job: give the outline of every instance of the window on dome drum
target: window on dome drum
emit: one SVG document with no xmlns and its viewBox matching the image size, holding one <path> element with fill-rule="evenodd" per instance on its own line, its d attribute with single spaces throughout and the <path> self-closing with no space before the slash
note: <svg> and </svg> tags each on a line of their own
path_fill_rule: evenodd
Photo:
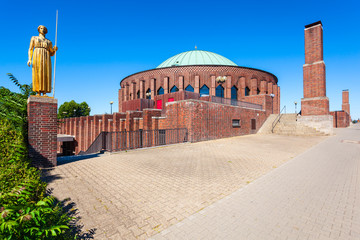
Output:
<svg viewBox="0 0 360 240">
<path fill-rule="evenodd" d="M 257 95 L 261 94 L 260 93 L 260 91 L 258 87 L 257 89 Z"/>
<path fill-rule="evenodd" d="M 223 98 L 224 96 L 224 88 L 220 85 L 219 84 L 216 88 L 216 95 L 215 93 L 216 97 L 220 97 Z"/>
<path fill-rule="evenodd" d="M 245 96 L 249 96 L 250 94 L 250 90 L 247 86 L 245 89 Z"/>
<path fill-rule="evenodd" d="M 146 92 L 146 99 L 151 99 L 151 89 L 149 88 Z"/>
<path fill-rule="evenodd" d="M 209 88 L 204 84 L 200 89 L 200 97 L 203 96 L 209 96 Z"/>
<path fill-rule="evenodd" d="M 185 89 L 185 91 L 194 92 L 194 88 L 189 84 Z"/>
<path fill-rule="evenodd" d="M 176 92 L 180 91 L 179 90 L 175 84 L 170 90 L 170 93 Z"/>
<path fill-rule="evenodd" d="M 137 93 L 137 99 L 141 98 L 140 97 L 140 90 L 138 90 Z"/>
<path fill-rule="evenodd" d="M 163 95 L 164 94 L 164 90 L 161 86 L 157 91 L 157 95 Z"/>
<path fill-rule="evenodd" d="M 233 100 L 237 100 L 238 92 L 238 88 L 235 86 L 234 85 L 231 89 L 231 99 Z"/>
</svg>

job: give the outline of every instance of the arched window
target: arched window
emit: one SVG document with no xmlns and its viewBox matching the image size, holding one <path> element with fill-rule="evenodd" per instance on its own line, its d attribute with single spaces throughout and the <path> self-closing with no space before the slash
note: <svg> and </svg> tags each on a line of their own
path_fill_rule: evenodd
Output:
<svg viewBox="0 0 360 240">
<path fill-rule="evenodd" d="M 194 92 L 194 88 L 189 84 L 185 89 L 185 91 Z"/>
<path fill-rule="evenodd" d="M 137 97 L 139 100 L 140 96 L 140 90 L 138 90 L 137 93 Z"/>
<path fill-rule="evenodd" d="M 209 96 L 209 88 L 204 84 L 200 89 L 200 96 Z"/>
<path fill-rule="evenodd" d="M 175 84 L 170 90 L 170 93 L 176 92 L 180 91 L 179 90 Z"/>
<path fill-rule="evenodd" d="M 257 95 L 261 94 L 260 93 L 260 91 L 258 87 L 257 89 Z"/>
<path fill-rule="evenodd" d="M 250 90 L 247 86 L 245 89 L 245 96 L 249 96 L 250 94 Z"/>
<path fill-rule="evenodd" d="M 164 94 L 164 90 L 161 86 L 157 91 L 157 95 L 163 95 Z"/>
<path fill-rule="evenodd" d="M 146 99 L 151 99 L 151 90 L 149 87 L 148 90 L 146 92 Z"/>
<path fill-rule="evenodd" d="M 234 85 L 231 89 L 231 99 L 233 100 L 237 100 L 238 92 L 238 88 L 235 86 Z"/>
<path fill-rule="evenodd" d="M 224 96 L 224 88 L 220 85 L 219 84 L 216 88 L 216 97 L 220 97 L 223 98 Z"/>
</svg>

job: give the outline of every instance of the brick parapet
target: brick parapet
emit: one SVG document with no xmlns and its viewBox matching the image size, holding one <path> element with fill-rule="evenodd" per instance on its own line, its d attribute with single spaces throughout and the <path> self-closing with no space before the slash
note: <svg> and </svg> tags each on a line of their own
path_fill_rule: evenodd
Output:
<svg viewBox="0 0 360 240">
<path fill-rule="evenodd" d="M 34 166 L 41 167 L 51 167 L 57 165 L 57 133 L 58 129 L 57 118 L 57 99 L 41 97 L 30 96 L 28 99 L 27 111 L 28 119 L 28 129 L 29 151 L 29 156 L 31 159 Z"/>
</svg>

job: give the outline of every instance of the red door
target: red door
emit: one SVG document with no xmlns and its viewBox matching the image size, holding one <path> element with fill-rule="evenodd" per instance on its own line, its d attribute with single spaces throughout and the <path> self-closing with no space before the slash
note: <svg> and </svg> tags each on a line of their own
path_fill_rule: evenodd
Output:
<svg viewBox="0 0 360 240">
<path fill-rule="evenodd" d="M 162 109 L 162 100 L 157 100 L 157 109 Z"/>
<path fill-rule="evenodd" d="M 174 98 L 170 98 L 169 97 L 168 102 L 173 102 L 174 100 Z"/>
</svg>

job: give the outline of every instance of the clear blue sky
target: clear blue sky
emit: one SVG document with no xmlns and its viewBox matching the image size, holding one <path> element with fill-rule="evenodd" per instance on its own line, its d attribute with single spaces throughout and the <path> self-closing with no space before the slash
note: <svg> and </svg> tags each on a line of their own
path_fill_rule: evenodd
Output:
<svg viewBox="0 0 360 240">
<path fill-rule="evenodd" d="M 171 56 L 181 52 L 191 50 L 197 45 L 200 50 L 212 51 L 228 58 L 240 66 L 252 67 L 269 71 L 278 77 L 281 90 L 281 106 L 286 105 L 289 112 L 294 112 L 294 101 L 300 102 L 303 96 L 302 85 L 302 66 L 304 62 L 304 25 L 321 20 L 324 28 L 324 59 L 327 72 L 327 95 L 330 99 L 330 110 L 341 110 L 342 89 L 349 89 L 352 118 L 360 118 L 360 16 L 359 12 L 360 4 L 358 0 L 344 1 L 226 1 L 73 1 L 50 1 L 42 2 L 1 0 L 0 11 L 0 85 L 15 90 L 5 73 L 11 72 L 23 83 L 31 84 L 31 69 L 27 65 L 29 43 L 31 36 L 38 35 L 37 28 L 40 23 L 48 28 L 47 38 L 54 43 L 55 37 L 55 13 L 59 9 L 58 46 L 56 80 L 56 97 L 59 101 L 59 105 L 66 101 L 74 100 L 78 102 L 86 101 L 92 109 L 91 114 L 101 114 L 110 111 L 109 101 L 114 101 L 114 110 L 118 109 L 117 103 L 119 84 L 124 77 L 137 72 L 154 68 Z"/>
</svg>

